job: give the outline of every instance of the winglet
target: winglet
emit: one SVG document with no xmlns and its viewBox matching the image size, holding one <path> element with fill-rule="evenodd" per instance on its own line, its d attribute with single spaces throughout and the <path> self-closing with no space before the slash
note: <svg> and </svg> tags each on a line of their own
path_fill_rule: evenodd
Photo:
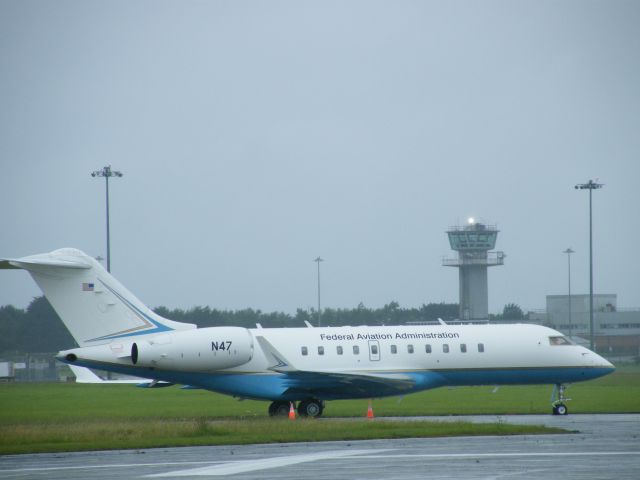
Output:
<svg viewBox="0 0 640 480">
<path fill-rule="evenodd" d="M 257 341 L 264 352 L 268 360 L 272 361 L 274 364 L 268 368 L 271 370 L 278 372 L 293 372 L 298 370 L 263 336 L 256 336 Z"/>
<path fill-rule="evenodd" d="M 69 365 L 76 378 L 76 383 L 104 383 L 104 380 L 97 375 L 89 369 L 85 367 L 81 367 L 74 365 Z"/>
</svg>

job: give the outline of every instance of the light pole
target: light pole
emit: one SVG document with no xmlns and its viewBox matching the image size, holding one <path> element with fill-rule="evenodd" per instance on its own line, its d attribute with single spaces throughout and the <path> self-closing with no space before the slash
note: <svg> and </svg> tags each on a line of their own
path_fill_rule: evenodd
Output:
<svg viewBox="0 0 640 480">
<path fill-rule="evenodd" d="M 109 214 L 109 177 L 121 177 L 124 175 L 120 172 L 111 170 L 111 166 L 109 165 L 100 170 L 91 173 L 91 177 L 104 177 L 106 184 L 106 227 L 107 249 L 106 257 L 107 259 L 107 271 L 110 272 L 110 237 Z"/>
<path fill-rule="evenodd" d="M 319 256 L 313 261 L 317 263 L 317 269 L 318 301 L 318 327 L 322 326 L 321 325 L 321 306 L 320 285 L 320 262 L 325 261 Z"/>
<path fill-rule="evenodd" d="M 570 247 L 562 252 L 567 254 L 568 264 L 568 307 L 569 329 L 569 337 L 572 338 L 572 316 L 571 293 L 571 269 L 570 254 L 575 253 Z"/>
<path fill-rule="evenodd" d="M 597 183 L 589 179 L 589 182 L 584 184 L 578 184 L 573 188 L 582 190 L 587 189 L 589 190 L 589 253 L 590 287 L 590 349 L 594 351 L 594 328 L 593 305 L 593 263 L 592 220 L 592 191 L 596 189 L 602 188 L 603 184 Z"/>
</svg>

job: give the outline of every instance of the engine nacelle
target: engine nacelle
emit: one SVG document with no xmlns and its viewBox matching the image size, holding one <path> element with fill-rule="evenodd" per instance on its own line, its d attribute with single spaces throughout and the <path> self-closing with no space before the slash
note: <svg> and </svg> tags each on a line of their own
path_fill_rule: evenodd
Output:
<svg viewBox="0 0 640 480">
<path fill-rule="evenodd" d="M 250 361 L 253 355 L 253 338 L 247 329 L 239 327 L 212 327 L 199 329 L 176 331 L 156 336 L 147 340 L 140 340 L 132 344 L 131 351 L 131 358 L 134 365 L 167 370 L 205 372 L 210 372 L 240 366 Z"/>
</svg>

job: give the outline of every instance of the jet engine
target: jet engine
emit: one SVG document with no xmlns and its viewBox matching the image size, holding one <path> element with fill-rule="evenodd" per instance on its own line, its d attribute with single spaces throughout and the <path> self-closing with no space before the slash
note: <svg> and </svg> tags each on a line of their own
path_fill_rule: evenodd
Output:
<svg viewBox="0 0 640 480">
<path fill-rule="evenodd" d="M 239 327 L 211 327 L 206 328 L 171 332 L 133 343 L 131 347 L 131 360 L 134 365 L 167 370 L 201 372 L 212 372 L 242 365 L 250 361 L 253 355 L 253 338 L 247 329 Z"/>
</svg>

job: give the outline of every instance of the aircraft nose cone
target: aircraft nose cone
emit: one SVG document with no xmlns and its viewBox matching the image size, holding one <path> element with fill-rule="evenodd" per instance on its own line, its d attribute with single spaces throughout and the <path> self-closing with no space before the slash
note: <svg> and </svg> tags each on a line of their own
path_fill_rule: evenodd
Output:
<svg viewBox="0 0 640 480">
<path fill-rule="evenodd" d="M 615 366 L 605 358 L 595 353 L 591 352 L 592 360 L 592 366 L 601 371 L 603 376 L 611 373 L 615 371 Z"/>
<path fill-rule="evenodd" d="M 586 348 L 583 348 L 579 351 L 582 358 L 581 364 L 588 369 L 590 378 L 598 378 L 613 373 L 615 370 L 615 366 L 605 358 Z"/>
<path fill-rule="evenodd" d="M 614 365 L 603 357 L 598 356 L 601 362 L 602 367 L 611 369 L 612 371 L 615 370 L 615 365 Z"/>
</svg>

